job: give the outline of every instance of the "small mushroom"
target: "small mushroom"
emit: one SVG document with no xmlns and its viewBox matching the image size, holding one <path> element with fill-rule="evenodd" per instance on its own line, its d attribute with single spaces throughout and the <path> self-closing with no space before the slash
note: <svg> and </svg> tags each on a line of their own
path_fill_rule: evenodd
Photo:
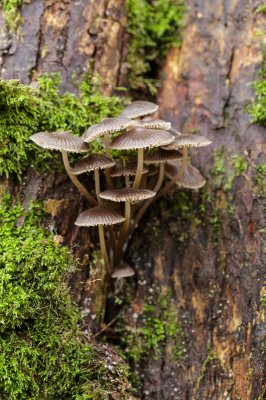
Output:
<svg viewBox="0 0 266 400">
<path fill-rule="evenodd" d="M 193 189 L 197 189 L 203 187 L 206 182 L 206 181 L 200 173 L 197 168 L 189 164 L 188 163 L 185 167 L 183 174 L 177 181 L 176 184 L 183 187 Z M 180 161 L 177 161 L 173 162 L 169 162 L 165 163 L 165 174 L 169 179 L 173 179 L 178 173 L 181 167 L 182 163 Z"/>
<path fill-rule="evenodd" d="M 134 275 L 135 273 L 133 269 L 128 265 L 124 263 L 115 268 L 111 276 L 113 277 L 111 278 L 120 278 L 119 288 L 118 289 L 115 294 L 116 297 L 121 291 L 123 287 L 124 279 L 125 277 L 129 277 Z"/>
<path fill-rule="evenodd" d="M 98 226 L 99 231 L 100 243 L 101 250 L 104 260 L 107 275 L 111 278 L 111 270 L 107 252 L 105 242 L 103 226 L 106 225 L 112 225 L 120 223 L 125 221 L 124 217 L 114 211 L 108 209 L 101 206 L 98 206 L 85 211 L 81 214 L 79 216 L 75 222 L 75 225 L 80 226 Z"/>
<path fill-rule="evenodd" d="M 94 153 L 85 158 L 77 163 L 71 171 L 72 174 L 77 175 L 86 172 L 94 170 L 95 176 L 95 189 L 99 204 L 102 205 L 102 200 L 99 196 L 100 190 L 100 186 L 99 169 L 105 169 L 113 167 L 115 163 L 112 159 L 105 156 L 106 155 Z"/>
<path fill-rule="evenodd" d="M 145 101 L 136 101 L 124 108 L 124 110 L 120 113 L 120 117 L 135 118 L 153 113 L 158 110 L 158 105 L 155 104 L 151 102 Z"/>
<path fill-rule="evenodd" d="M 140 127 L 144 127 L 148 129 L 156 129 L 169 130 L 171 127 L 171 123 L 163 120 L 154 118 L 149 116 L 148 116 L 138 121 L 138 126 Z"/>
<path fill-rule="evenodd" d="M 129 225 L 130 220 L 131 208 L 131 201 L 142 200 L 155 196 L 155 192 L 147 189 L 139 189 L 129 188 L 125 187 L 127 188 L 112 190 L 108 190 L 101 193 L 100 196 L 105 199 L 117 202 L 125 202 L 125 221 L 121 228 L 119 235 L 117 246 L 117 251 L 115 257 L 115 264 L 117 264 L 120 256 L 125 235 Z"/>
<path fill-rule="evenodd" d="M 31 136 L 30 135 L 30 139 L 40 146 L 44 148 L 56 150 L 60 150 L 62 153 L 63 160 L 65 168 L 69 176 L 72 181 L 83 194 L 90 202 L 94 206 L 99 205 L 96 201 L 91 195 L 84 187 L 75 176 L 71 174 L 71 169 L 67 155 L 67 151 L 79 153 L 86 152 L 90 150 L 89 146 L 79 137 L 72 135 L 70 131 L 59 131 L 57 132 L 48 133 L 46 132 L 40 132 Z"/>
<path fill-rule="evenodd" d="M 116 117 L 112 118 L 103 118 L 99 124 L 92 125 L 85 133 L 82 138 L 83 138 L 84 142 L 91 142 L 100 137 L 100 136 L 104 136 L 104 142 L 106 154 L 107 158 L 111 158 L 110 143 L 110 138 L 109 134 L 118 131 L 127 127 L 128 126 L 132 125 L 132 121 L 130 119 L 122 117 Z M 106 178 L 109 188 L 114 188 L 110 175 L 110 170 L 106 170 L 105 173 Z"/>
<path fill-rule="evenodd" d="M 112 177 L 125 176 L 126 184 L 127 187 L 130 187 L 129 176 L 132 175 L 136 175 L 137 171 L 137 167 L 138 165 L 137 160 L 133 159 L 129 159 L 121 160 L 121 159 L 116 162 L 115 166 L 112 167 L 110 172 L 111 176 Z M 149 171 L 148 167 L 144 166 L 143 167 L 142 175 Z"/>
<path fill-rule="evenodd" d="M 143 158 L 144 154 L 143 149 L 146 148 L 151 148 L 171 143 L 175 138 L 169 133 L 165 131 L 159 130 L 150 130 L 143 128 L 138 127 L 133 129 L 114 138 L 111 144 L 111 148 L 121 150 L 138 149 L 138 166 L 136 176 L 133 187 L 134 189 L 138 189 L 140 183 L 143 167 Z"/>
</svg>

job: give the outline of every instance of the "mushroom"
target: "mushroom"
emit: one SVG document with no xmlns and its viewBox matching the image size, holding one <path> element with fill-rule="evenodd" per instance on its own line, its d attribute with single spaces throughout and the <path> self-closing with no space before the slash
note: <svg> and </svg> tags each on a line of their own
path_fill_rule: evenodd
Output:
<svg viewBox="0 0 266 400">
<path fill-rule="evenodd" d="M 181 153 L 180 152 L 176 150 L 168 151 L 161 148 L 159 148 L 147 156 L 145 156 L 144 161 L 145 164 L 148 165 L 156 163 L 159 163 L 159 176 L 158 181 L 156 185 L 153 190 L 156 192 L 159 190 L 162 184 L 164 175 L 164 163 L 168 161 L 174 161 L 179 160 L 183 158 Z"/>
<path fill-rule="evenodd" d="M 125 221 L 125 218 L 116 212 L 108 209 L 101 206 L 98 206 L 85 211 L 81 214 L 80 214 L 75 222 L 75 225 L 80 226 L 98 226 L 99 232 L 100 244 L 102 255 L 103 255 L 106 272 L 109 278 L 111 277 L 111 270 L 106 248 L 104 235 L 104 231 L 103 226 L 106 225 L 112 225 L 120 223 Z"/>
<path fill-rule="evenodd" d="M 143 167 L 143 158 L 144 154 L 143 149 L 146 148 L 151 148 L 171 143 L 175 138 L 169 133 L 165 131 L 161 130 L 149 130 L 145 128 L 138 127 L 133 129 L 114 138 L 111 144 L 111 148 L 119 150 L 123 150 L 138 149 L 138 166 L 133 188 L 138 189 L 140 183 Z"/>
<path fill-rule="evenodd" d="M 30 139 L 40 146 L 44 148 L 55 150 L 61 150 L 64 164 L 66 170 L 70 178 L 75 185 L 90 202 L 93 206 L 97 206 L 99 204 L 84 187 L 75 176 L 71 174 L 71 169 L 67 155 L 67 151 L 79 153 L 86 152 L 90 150 L 89 146 L 79 137 L 72 135 L 70 131 L 59 131 L 57 132 L 48 133 L 46 132 L 40 132 L 31 136 L 30 135 Z"/>
<path fill-rule="evenodd" d="M 115 117 L 113 118 L 103 118 L 99 124 L 92 125 L 85 133 L 82 138 L 86 142 L 91 142 L 100 137 L 100 136 L 104 136 L 105 148 L 107 158 L 111 158 L 110 143 L 110 138 L 109 134 L 116 132 L 127 127 L 128 126 L 132 125 L 132 121 L 130 119 L 122 117 Z M 108 168 L 105 172 L 107 183 L 109 188 L 114 188 L 110 175 L 110 171 Z"/>
<path fill-rule="evenodd" d="M 120 281 L 119 286 L 115 294 L 116 297 L 121 291 L 123 286 L 124 280 L 125 277 L 129 277 L 134 275 L 135 273 L 133 269 L 128 265 L 124 263 L 115 268 L 111 276 L 113 277 L 111 278 L 120 278 Z"/>
<path fill-rule="evenodd" d="M 158 110 L 158 105 L 155 104 L 151 102 L 145 101 L 135 101 L 123 109 L 124 110 L 120 113 L 120 117 L 135 118 L 139 117 L 140 116 L 147 115 L 153 113 Z"/>
<path fill-rule="evenodd" d="M 197 189 L 202 187 L 206 182 L 205 180 L 198 170 L 198 169 L 193 166 L 189 164 L 188 163 L 185 167 L 183 174 L 178 180 L 176 184 L 183 187 L 191 189 Z M 176 176 L 180 169 L 182 164 L 179 160 L 174 162 L 169 162 L 165 163 L 165 174 L 169 179 L 173 179 Z"/>
<path fill-rule="evenodd" d="M 139 189 L 129 188 L 125 187 L 127 188 L 112 190 L 108 190 L 101 193 L 100 196 L 105 199 L 117 202 L 125 202 L 125 221 L 121 228 L 118 239 L 116 255 L 115 256 L 115 265 L 117 264 L 122 250 L 123 241 L 130 222 L 131 206 L 131 201 L 142 200 L 155 196 L 155 192 L 147 189 Z"/>
<path fill-rule="evenodd" d="M 154 118 L 149 116 L 148 116 L 138 121 L 138 126 L 140 127 L 144 127 L 148 129 L 158 129 L 169 130 L 171 127 L 171 123 L 163 120 Z"/>
<path fill-rule="evenodd" d="M 212 143 L 210 140 L 202 136 L 195 135 L 191 134 L 180 134 L 179 136 L 175 137 L 175 139 L 168 145 L 162 146 L 163 149 L 167 150 L 171 150 L 179 148 L 190 147 L 200 147 L 208 145 Z"/>
<path fill-rule="evenodd" d="M 95 189 L 99 204 L 102 206 L 103 204 L 102 200 L 99 196 L 100 191 L 100 187 L 99 168 L 104 169 L 110 168 L 114 166 L 116 164 L 112 159 L 105 156 L 106 155 L 94 153 L 85 158 L 77 163 L 71 171 L 72 174 L 77 175 L 86 172 L 94 170 L 95 176 Z"/>
<path fill-rule="evenodd" d="M 116 162 L 115 166 L 112 167 L 110 173 L 111 177 L 117 177 L 122 175 L 125 176 L 126 187 L 130 187 L 129 175 L 136 175 L 137 171 L 137 164 L 138 166 L 137 160 L 130 158 L 126 158 L 128 159 L 122 160 L 121 159 Z M 144 166 L 143 167 L 142 175 L 149 171 L 148 167 Z"/>
</svg>

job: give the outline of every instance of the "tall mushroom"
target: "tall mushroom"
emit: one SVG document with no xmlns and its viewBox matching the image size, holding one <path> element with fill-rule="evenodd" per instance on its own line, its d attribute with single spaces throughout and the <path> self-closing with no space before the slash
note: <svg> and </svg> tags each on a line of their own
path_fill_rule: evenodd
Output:
<svg viewBox="0 0 266 400">
<path fill-rule="evenodd" d="M 123 150 L 138 149 L 138 166 L 133 188 L 138 190 L 140 182 L 143 169 L 143 159 L 144 155 L 143 148 L 151 148 L 171 143 L 175 138 L 169 133 L 165 131 L 157 130 L 150 130 L 143 128 L 138 127 L 133 129 L 114 138 L 111 144 L 111 148 L 119 150 Z"/>
<path fill-rule="evenodd" d="M 130 158 L 131 159 L 127 158 L 124 160 L 118 160 L 115 165 L 111 168 L 110 173 L 111 177 L 125 176 L 125 181 L 126 187 L 130 187 L 130 183 L 129 178 L 130 175 L 136 175 L 137 171 L 137 160 Z M 143 167 L 142 175 L 148 172 L 148 167 L 144 166 Z"/>
<path fill-rule="evenodd" d="M 95 174 L 95 189 L 99 204 L 102 206 L 103 205 L 102 200 L 99 196 L 100 192 L 100 186 L 99 169 L 107 169 L 112 167 L 116 164 L 112 159 L 105 156 L 106 155 L 94 153 L 85 158 L 77 163 L 71 171 L 71 174 L 78 175 L 85 172 L 88 172 L 93 170 Z"/>
<path fill-rule="evenodd" d="M 99 124 L 92 125 L 85 133 L 82 138 L 86 142 L 91 142 L 100 137 L 100 136 L 104 136 L 105 148 L 107 158 L 111 158 L 110 143 L 110 138 L 109 133 L 113 133 L 132 125 L 132 121 L 130 119 L 123 117 L 115 117 L 113 118 L 103 118 Z M 106 180 L 109 188 L 114 188 L 110 175 L 110 171 L 108 168 L 105 172 Z"/>
<path fill-rule="evenodd" d="M 90 202 L 93 206 L 97 206 L 99 204 L 84 187 L 75 176 L 71 174 L 71 166 L 70 168 L 67 152 L 77 152 L 75 153 L 87 152 L 90 150 L 89 146 L 79 137 L 72 135 L 70 131 L 59 131 L 57 132 L 48 133 L 46 132 L 40 132 L 31 136 L 30 135 L 30 139 L 40 146 L 44 148 L 55 150 L 60 150 L 62 153 L 63 160 L 65 168 L 69 176 L 72 181 L 81 192 Z"/>
<path fill-rule="evenodd" d="M 101 206 L 98 206 L 85 211 L 81 214 L 79 216 L 75 222 L 75 225 L 80 226 L 98 226 L 99 231 L 100 245 L 102 254 L 104 261 L 106 272 L 109 278 L 111 278 L 111 269 L 109 260 L 108 255 L 106 249 L 104 234 L 103 225 L 112 225 L 120 223 L 125 221 L 124 217 L 114 211 L 108 209 Z"/>
<path fill-rule="evenodd" d="M 130 222 L 131 206 L 131 201 L 144 200 L 154 196 L 156 192 L 146 189 L 135 189 L 125 187 L 127 188 L 112 190 L 108 190 L 101 193 L 100 196 L 105 199 L 117 202 L 125 202 L 125 221 L 121 228 L 119 235 L 117 247 L 117 251 L 115 257 L 115 266 L 119 261 L 120 253 L 122 252 L 122 247 L 126 232 L 128 228 Z"/>
</svg>

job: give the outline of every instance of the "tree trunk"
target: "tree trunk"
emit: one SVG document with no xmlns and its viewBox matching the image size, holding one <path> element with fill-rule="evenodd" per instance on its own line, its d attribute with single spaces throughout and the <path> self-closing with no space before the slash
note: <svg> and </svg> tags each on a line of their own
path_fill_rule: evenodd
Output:
<svg viewBox="0 0 266 400">
<path fill-rule="evenodd" d="M 199 169 L 208 182 L 202 191 L 181 191 L 174 187 L 169 195 L 152 207 L 153 214 L 147 212 L 131 240 L 127 257 L 132 266 L 137 266 L 136 293 L 126 316 L 133 326 L 143 304 L 150 295 L 150 288 L 155 286 L 159 292 L 172 291 L 171 299 L 179 313 L 179 320 L 182 325 L 184 349 L 182 358 L 176 365 L 173 361 L 171 339 L 167 338 L 166 345 L 157 360 L 150 356 L 140 364 L 137 371 L 142 380 L 137 394 L 141 400 L 196 399 L 262 399 L 266 396 L 264 344 L 266 325 L 261 298 L 265 292 L 265 234 L 259 231 L 265 226 L 264 210 L 265 201 L 255 180 L 256 166 L 265 160 L 264 150 L 256 146 L 264 140 L 265 128 L 250 124 L 250 120 L 244 109 L 254 95 L 253 87 L 246 85 L 255 80 L 262 60 L 259 39 L 250 37 L 259 30 L 266 30 L 265 14 L 257 14 L 255 9 L 262 2 L 249 0 L 199 1 L 186 0 L 185 4 L 188 8 L 181 49 L 170 49 L 162 73 L 162 87 L 158 97 L 161 118 L 172 122 L 173 127 L 185 133 L 195 132 L 211 139 L 213 145 L 190 152 L 191 163 Z M 62 90 L 76 91 L 70 80 L 74 70 L 80 75 L 89 69 L 91 56 L 95 61 L 95 69 L 102 77 L 106 94 L 112 93 L 112 88 L 125 83 L 126 38 L 125 1 L 43 1 L 33 0 L 22 8 L 22 15 L 25 21 L 22 28 L 23 43 L 14 36 L 1 38 L 0 49 L 2 53 L 1 77 L 5 79 L 18 78 L 27 85 L 35 78 L 33 72 L 61 72 L 63 79 Z M 14 179 L 2 179 L 0 189 L 21 194 L 27 207 L 27 196 L 48 200 L 47 209 L 57 230 L 64 238 L 64 244 L 75 246 L 72 251 L 80 258 L 81 266 L 72 279 L 73 298 L 82 307 L 85 322 L 95 332 L 97 325 L 92 325 L 102 305 L 97 303 L 97 290 L 90 281 L 100 276 L 94 270 L 102 264 L 91 259 L 93 248 L 99 249 L 97 230 L 75 227 L 74 221 L 87 205 L 65 174 L 46 176 L 30 172 L 21 185 Z M 242 156 L 249 168 L 244 172 L 238 172 L 232 163 L 232 155 Z M 107 322 L 113 318 L 113 310 L 108 309 Z M 223 187 L 231 178 L 232 186 Z"/>
</svg>

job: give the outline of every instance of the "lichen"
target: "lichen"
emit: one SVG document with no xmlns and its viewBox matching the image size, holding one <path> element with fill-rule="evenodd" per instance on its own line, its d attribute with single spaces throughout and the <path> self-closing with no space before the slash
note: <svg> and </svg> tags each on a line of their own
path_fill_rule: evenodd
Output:
<svg viewBox="0 0 266 400">
<path fill-rule="evenodd" d="M 12 206 L 13 199 L 5 195 L 2 199 L 0 210 L 0 345 L 0 398 L 12 400 L 67 399 L 79 400 L 84 399 L 99 400 L 108 398 L 108 394 L 112 393 L 122 399 L 131 399 L 130 386 L 127 380 L 127 367 L 114 351 L 90 343 L 85 337 L 79 327 L 81 320 L 78 308 L 72 301 L 67 288 L 67 276 L 75 270 L 77 262 L 68 249 L 57 244 L 48 230 L 44 229 L 41 224 L 44 210 L 40 204 L 31 203 L 31 210 L 25 213 L 22 206 L 19 202 Z M 22 227 L 17 226 L 22 217 L 26 219 Z"/>
</svg>

